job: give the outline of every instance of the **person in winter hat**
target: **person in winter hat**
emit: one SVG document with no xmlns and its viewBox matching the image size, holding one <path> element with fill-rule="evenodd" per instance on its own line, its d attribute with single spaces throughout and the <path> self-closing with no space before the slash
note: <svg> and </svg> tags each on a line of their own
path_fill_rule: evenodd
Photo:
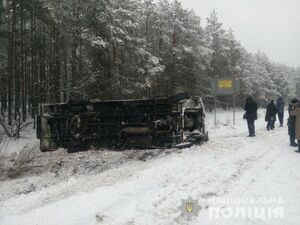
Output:
<svg viewBox="0 0 300 225">
<path fill-rule="evenodd" d="M 249 133 L 249 137 L 254 137 L 255 135 L 255 120 L 257 120 L 257 112 L 258 106 L 256 102 L 251 98 L 253 97 L 247 97 L 244 109 L 246 111 L 245 113 L 245 117 L 247 120 L 248 129 Z"/>
<path fill-rule="evenodd" d="M 279 97 L 276 102 L 276 106 L 279 120 L 280 123 L 280 127 L 284 127 L 283 126 L 284 110 L 285 104 L 282 97 Z"/>
<path fill-rule="evenodd" d="M 296 147 L 299 145 L 295 142 L 296 136 L 295 138 L 296 133 L 295 135 L 296 116 L 291 116 L 291 111 L 296 107 L 297 103 L 299 103 L 298 99 L 294 98 L 290 102 L 288 110 L 289 114 L 288 123 L 287 122 L 288 128 L 288 132 L 290 139 L 290 146 L 294 146 Z"/>
<path fill-rule="evenodd" d="M 273 100 L 268 104 L 265 117 L 265 121 L 267 122 L 267 130 L 269 131 L 271 128 L 272 130 L 276 127 L 274 126 L 276 119 L 277 109 L 275 104 Z"/>
<path fill-rule="evenodd" d="M 295 116 L 296 117 L 295 128 L 296 139 L 298 140 L 298 151 L 296 151 L 300 153 L 300 105 L 298 102 L 292 109 L 290 113 L 291 116 Z"/>
</svg>

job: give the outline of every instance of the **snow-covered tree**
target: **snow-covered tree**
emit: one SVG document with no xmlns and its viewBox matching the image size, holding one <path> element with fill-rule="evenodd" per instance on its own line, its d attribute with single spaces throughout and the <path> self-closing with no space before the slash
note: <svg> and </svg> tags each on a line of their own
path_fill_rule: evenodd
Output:
<svg viewBox="0 0 300 225">
<path fill-rule="evenodd" d="M 201 19 L 195 12 L 183 8 L 179 1 L 157 0 L 54 0 L 50 1 L 40 0 L 6 0 L 4 4 L 0 4 L 0 98 L 1 114 L 7 114 L 10 125 L 20 113 L 24 121 L 28 114 L 37 114 L 38 104 L 42 102 L 65 102 L 71 99 L 107 99 L 167 96 L 181 92 L 189 92 L 196 95 L 211 96 L 211 79 L 226 76 L 240 76 L 242 81 L 240 100 L 249 95 L 256 97 L 260 102 L 266 102 L 279 96 L 290 98 L 299 92 L 300 70 L 285 65 L 273 63 L 264 53 L 249 53 L 236 39 L 233 31 L 224 29 L 214 10 L 207 19 L 207 25 L 203 27 Z M 230 98 L 225 97 L 220 100 L 229 103 Z"/>
</svg>

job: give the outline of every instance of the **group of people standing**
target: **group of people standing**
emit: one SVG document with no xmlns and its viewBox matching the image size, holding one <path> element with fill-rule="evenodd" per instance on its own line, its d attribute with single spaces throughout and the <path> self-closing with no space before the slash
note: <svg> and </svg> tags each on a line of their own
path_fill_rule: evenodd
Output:
<svg viewBox="0 0 300 225">
<path fill-rule="evenodd" d="M 300 152 L 300 101 L 294 97 L 290 102 L 288 111 L 289 113 L 288 124 L 287 122 L 288 128 L 288 132 L 290 139 L 290 146 L 298 147 L 298 152 Z M 272 100 L 268 105 L 266 111 L 265 120 L 267 123 L 267 131 L 275 129 L 276 116 L 278 115 L 279 122 L 281 127 L 283 127 L 284 118 L 285 104 L 282 97 L 279 97 L 276 102 L 276 103 Z M 257 120 L 257 114 L 258 104 L 254 101 L 252 97 L 247 97 L 244 109 L 245 111 L 244 117 L 247 121 L 248 129 L 249 133 L 248 137 L 255 137 L 255 120 Z M 298 143 L 295 142 L 296 138 L 298 141 Z"/>
<path fill-rule="evenodd" d="M 267 122 L 267 129 L 269 132 L 270 128 L 272 131 L 275 127 L 276 118 L 276 114 L 278 114 L 278 118 L 280 123 L 280 127 L 283 127 L 284 112 L 285 104 L 282 98 L 280 97 L 279 97 L 276 102 L 276 105 L 273 100 L 268 104 L 265 117 L 265 121 Z"/>
</svg>

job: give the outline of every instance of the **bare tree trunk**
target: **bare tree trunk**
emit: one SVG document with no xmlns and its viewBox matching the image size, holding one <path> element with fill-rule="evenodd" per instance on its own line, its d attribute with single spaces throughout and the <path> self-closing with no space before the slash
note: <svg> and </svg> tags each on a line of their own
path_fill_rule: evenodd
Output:
<svg viewBox="0 0 300 225">
<path fill-rule="evenodd" d="M 14 73 L 14 68 L 15 60 L 14 56 L 15 48 L 15 34 L 16 14 L 16 4 L 15 0 L 12 0 L 12 9 L 11 16 L 12 20 L 11 24 L 11 28 L 9 44 L 9 49 L 8 68 L 8 72 L 9 76 L 8 81 L 8 124 L 11 125 L 12 125 L 12 120 L 13 96 L 13 82 L 15 78 Z"/>
<path fill-rule="evenodd" d="M 23 123 L 26 119 L 27 115 L 26 101 L 27 97 L 25 92 L 26 88 L 25 69 L 25 61 L 24 42 L 24 12 L 23 1 L 20 2 L 21 12 L 21 55 L 21 75 L 20 73 L 21 79 L 21 94 L 22 100 L 21 98 L 22 106 L 22 117 Z"/>
<path fill-rule="evenodd" d="M 32 117 L 34 118 L 37 113 L 38 103 L 38 99 L 39 93 L 38 86 L 39 82 L 38 77 L 37 71 L 38 73 L 37 57 L 35 45 L 34 40 L 36 32 L 36 20 L 34 16 L 34 12 L 32 8 L 31 15 L 31 20 L 30 18 L 31 27 L 30 35 L 31 55 L 31 70 L 30 89 L 31 95 L 30 93 L 31 99 L 31 109 Z"/>
<path fill-rule="evenodd" d="M 20 104 L 20 79 L 19 62 L 17 40 L 18 35 L 17 24 L 17 13 L 16 0 L 13 0 L 13 25 L 14 41 L 13 46 L 14 44 L 13 58 L 14 56 L 14 118 L 16 121 L 19 114 Z"/>
</svg>

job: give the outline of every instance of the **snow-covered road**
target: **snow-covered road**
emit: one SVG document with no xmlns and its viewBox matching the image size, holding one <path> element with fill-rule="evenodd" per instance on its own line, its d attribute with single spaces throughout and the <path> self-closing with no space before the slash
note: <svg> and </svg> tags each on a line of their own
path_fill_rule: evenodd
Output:
<svg viewBox="0 0 300 225">
<path fill-rule="evenodd" d="M 170 154 L 164 154 L 149 161 L 129 161 L 116 168 L 111 169 L 97 175 L 72 177 L 67 181 L 36 191 L 12 197 L 0 203 L 0 225 L 84 225 L 107 224 L 113 225 L 174 224 L 231 224 L 261 224 L 296 225 L 300 224 L 300 154 L 294 152 L 295 148 L 289 146 L 287 134 L 287 128 L 277 128 L 273 131 L 265 132 L 265 124 L 262 119 L 264 111 L 260 111 L 260 118 L 257 123 L 257 137 L 248 139 L 246 124 L 242 119 L 242 112 L 238 113 L 237 125 L 233 127 L 230 123 L 230 114 L 223 112 L 219 118 L 218 127 L 214 128 L 212 124 L 212 115 L 208 116 L 210 131 L 210 141 L 204 145 L 177 151 Z M 189 220 L 182 216 L 179 208 L 182 200 L 189 197 L 198 201 L 201 209 L 198 215 Z M 259 213 L 248 215 L 259 207 Z M 267 209 L 271 210 L 271 214 L 264 214 Z"/>
</svg>

